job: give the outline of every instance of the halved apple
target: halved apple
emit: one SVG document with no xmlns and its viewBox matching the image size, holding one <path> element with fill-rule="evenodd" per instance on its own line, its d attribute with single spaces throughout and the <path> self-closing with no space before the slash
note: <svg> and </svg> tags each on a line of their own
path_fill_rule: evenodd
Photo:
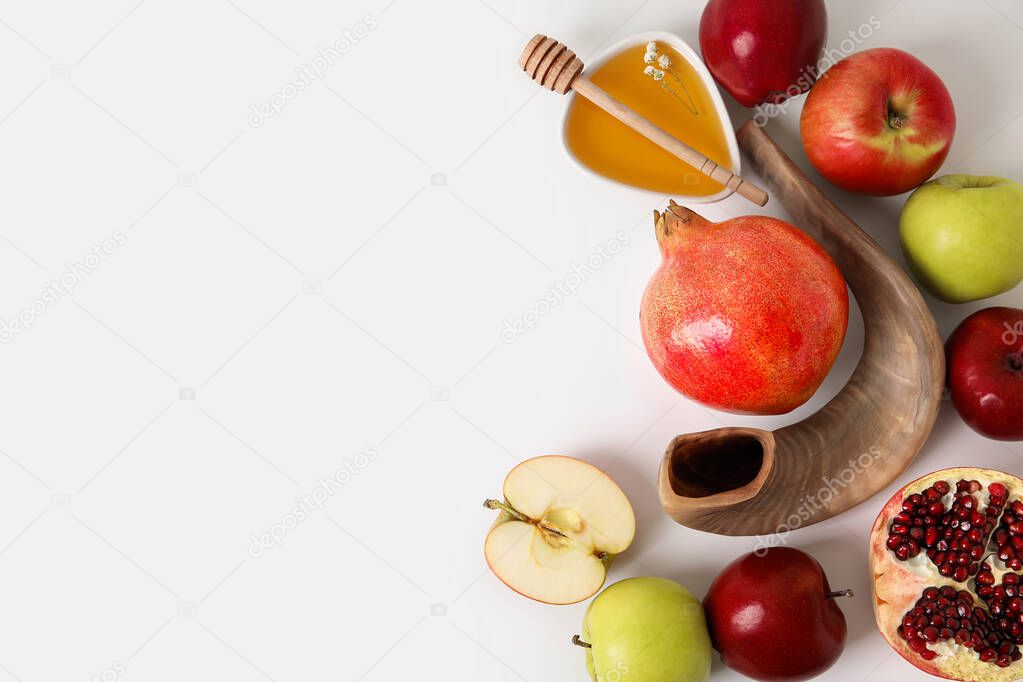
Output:
<svg viewBox="0 0 1023 682">
<path fill-rule="evenodd" d="M 625 494 L 607 474 L 585 462 L 565 456 L 541 456 L 522 462 L 510 471 L 503 484 L 504 501 L 486 500 L 485 507 L 502 511 L 485 540 L 485 558 L 493 573 L 510 588 L 531 599 L 550 604 L 572 604 L 590 597 L 602 587 L 610 561 L 631 544 L 635 533 L 635 514 Z"/>
</svg>

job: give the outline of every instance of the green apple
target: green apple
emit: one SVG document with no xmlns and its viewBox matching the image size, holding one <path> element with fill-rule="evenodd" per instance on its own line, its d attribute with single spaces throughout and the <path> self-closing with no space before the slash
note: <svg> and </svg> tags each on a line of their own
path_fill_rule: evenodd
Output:
<svg viewBox="0 0 1023 682">
<path fill-rule="evenodd" d="M 990 297 L 1012 289 L 1023 279 L 1023 185 L 1003 178 L 965 175 L 946 175 L 926 183 L 917 189 L 907 201 L 900 218 L 900 234 L 902 247 L 910 267 L 921 283 L 938 298 L 948 302 L 961 303 Z"/>
<path fill-rule="evenodd" d="M 702 605 L 686 588 L 671 580 L 654 577 L 637 577 L 615 583 L 599 594 L 590 605 L 584 617 L 581 641 L 572 640 L 587 648 L 586 665 L 591 678 L 596 682 L 615 682 L 619 680 L 633 680 L 645 682 L 706 682 L 711 666 L 711 644 Z"/>
</svg>

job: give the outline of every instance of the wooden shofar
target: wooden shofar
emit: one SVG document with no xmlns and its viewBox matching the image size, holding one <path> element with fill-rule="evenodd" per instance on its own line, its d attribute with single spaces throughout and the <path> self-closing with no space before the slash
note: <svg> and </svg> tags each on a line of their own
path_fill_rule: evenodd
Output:
<svg viewBox="0 0 1023 682">
<path fill-rule="evenodd" d="M 659 493 L 665 512 L 680 524 L 699 530 L 727 535 L 767 535 L 789 531 L 825 520 L 850 508 L 888 487 L 916 456 L 931 431 L 939 409 L 945 373 L 943 345 L 936 324 L 916 286 L 878 244 L 828 199 L 758 125 L 749 121 L 738 132 L 739 145 L 798 227 L 822 244 L 841 269 L 861 309 L 865 329 L 864 352 L 849 382 L 826 406 L 805 420 L 772 432 L 753 428 L 727 428 L 678 436 L 669 444 L 660 468 Z"/>
</svg>

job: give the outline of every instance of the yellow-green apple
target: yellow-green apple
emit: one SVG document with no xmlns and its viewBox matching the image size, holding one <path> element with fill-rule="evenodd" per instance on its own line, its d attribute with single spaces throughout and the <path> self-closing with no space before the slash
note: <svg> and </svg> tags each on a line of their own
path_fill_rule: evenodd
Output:
<svg viewBox="0 0 1023 682">
<path fill-rule="evenodd" d="M 487 535 L 484 549 L 486 561 L 495 575 L 509 587 L 527 597 L 549 604 L 570 604 L 589 598 L 602 587 L 611 561 L 631 544 L 635 533 L 635 516 L 627 497 L 612 479 L 599 469 L 583 461 L 563 456 L 542 456 L 522 462 L 510 471 L 503 484 L 504 501 L 486 500 L 485 507 L 502 511 Z"/>
<path fill-rule="evenodd" d="M 952 98 L 940 78 L 924 63 L 909 53 L 893 48 L 876 48 L 854 54 L 842 60 L 823 74 L 810 91 L 803 108 L 800 125 L 804 148 L 814 167 L 833 184 L 852 192 L 881 196 L 900 194 L 918 186 L 931 177 L 940 167 L 947 155 L 955 132 L 956 119 Z"/>
<path fill-rule="evenodd" d="M 823 381 L 838 354 L 847 329 L 848 299 L 845 282 L 835 263 L 817 242 L 788 222 L 766 216 L 745 216 L 719 223 L 710 222 L 689 209 L 672 202 L 663 215 L 655 213 L 655 228 L 663 262 L 650 280 L 641 303 L 640 320 L 644 344 L 655 367 L 672 386 L 689 397 L 717 409 L 744 413 L 785 414 L 808 400 Z"/>
<path fill-rule="evenodd" d="M 592 680 L 599 682 L 635 680 L 639 682 L 704 682 L 708 678 L 711 666 L 711 646 L 702 605 L 686 588 L 671 580 L 655 577 L 638 577 L 620 581 L 608 587 L 590 604 L 584 617 L 581 640 L 576 636 L 572 641 L 587 648 L 586 666 Z"/>
<path fill-rule="evenodd" d="M 925 184 L 915 191 L 904 206 L 900 219 L 900 235 L 903 252 L 910 267 L 921 283 L 934 295 L 947 302 L 960 303 L 990 297 L 1012 289 L 1023 279 L 1023 185 L 1003 178 L 965 175 L 945 175 Z"/>
<path fill-rule="evenodd" d="M 834 597 L 851 596 L 850 590 L 832 591 L 823 570 L 817 561 L 802 551 L 786 547 L 775 547 L 742 556 L 727 566 L 712 583 L 704 600 L 708 623 L 713 644 L 727 666 L 755 680 L 796 682 L 817 676 L 832 666 L 843 651 L 847 630 L 844 616 Z"/>
<path fill-rule="evenodd" d="M 949 386 L 953 404 L 966 423 L 978 432 L 990 438 L 1002 440 L 1023 440 L 1023 309 L 1004 307 L 990 307 L 974 313 L 965 319 L 952 334 L 947 343 Z"/>
</svg>

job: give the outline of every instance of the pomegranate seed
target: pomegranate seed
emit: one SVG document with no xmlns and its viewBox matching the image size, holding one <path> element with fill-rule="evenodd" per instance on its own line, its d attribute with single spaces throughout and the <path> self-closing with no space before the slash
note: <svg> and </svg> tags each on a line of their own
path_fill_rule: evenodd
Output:
<svg viewBox="0 0 1023 682">
<path fill-rule="evenodd" d="M 984 662 L 1009 661 L 1010 664 L 1022 656 L 1017 645 L 1019 641 L 1012 636 L 1012 625 L 1016 626 L 1019 632 L 1023 633 L 1023 614 L 1011 621 L 1006 617 L 991 622 L 986 611 L 980 606 L 971 609 L 974 599 L 970 592 L 947 585 L 940 587 L 930 586 L 923 590 L 916 606 L 904 615 L 897 632 L 910 649 L 926 660 L 931 660 L 938 654 L 927 647 L 928 643 L 952 640 L 961 645 L 973 649 Z M 982 574 L 991 572 L 990 566 L 986 564 L 981 567 Z M 1023 598 L 1018 606 L 1023 607 Z"/>
<path fill-rule="evenodd" d="M 947 481 L 937 481 L 927 488 L 904 497 L 902 509 L 892 516 L 885 543 L 897 560 L 907 560 L 923 551 L 939 574 L 966 586 L 967 582 L 974 592 L 948 585 L 923 589 L 914 607 L 906 612 L 898 627 L 898 634 L 923 660 L 932 660 L 939 655 L 927 647 L 931 643 L 951 641 L 972 650 L 981 661 L 1007 667 L 1023 657 L 1023 577 L 1019 572 L 1023 571 L 1023 498 L 1009 502 L 1010 489 L 1002 482 L 989 483 L 984 501 L 976 495 L 985 489 L 979 481 L 962 479 L 951 484 Z M 996 565 L 980 561 L 989 554 Z M 942 501 L 954 490 L 951 502 Z"/>
</svg>

